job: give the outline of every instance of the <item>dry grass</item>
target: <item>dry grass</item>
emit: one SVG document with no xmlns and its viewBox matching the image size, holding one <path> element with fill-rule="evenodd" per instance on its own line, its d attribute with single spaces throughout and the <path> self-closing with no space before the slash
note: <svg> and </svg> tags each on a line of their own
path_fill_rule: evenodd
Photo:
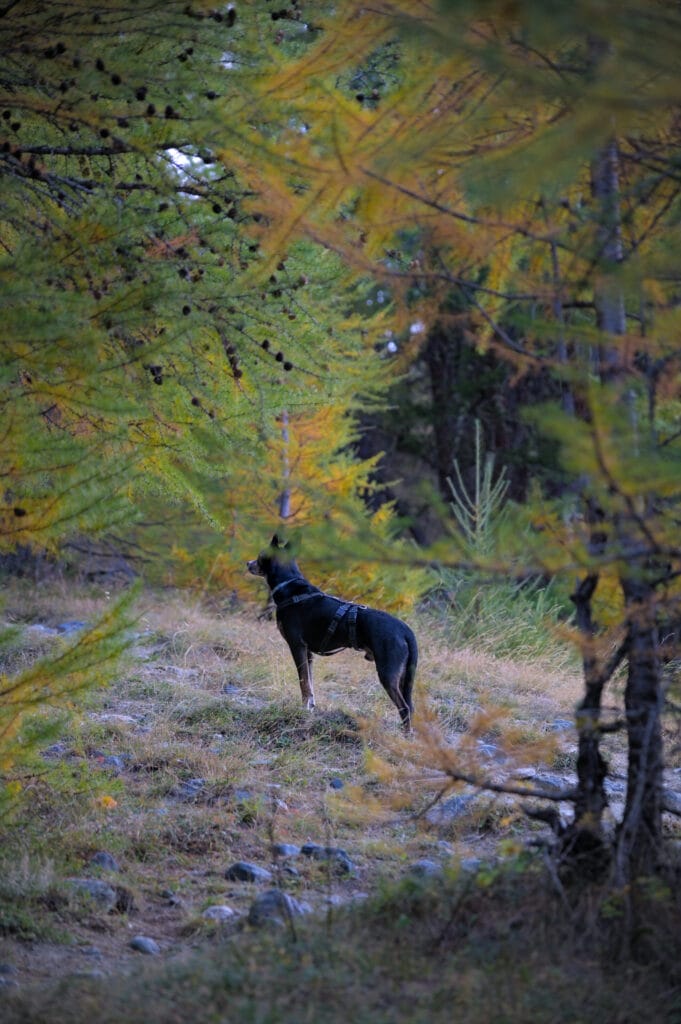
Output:
<svg viewBox="0 0 681 1024">
<path fill-rule="evenodd" d="M 273 623 L 257 619 L 255 611 L 234 612 L 169 593 L 141 597 L 137 636 L 129 660 L 113 686 L 93 694 L 68 727 L 59 756 L 42 759 L 19 774 L 28 799 L 1 833 L 0 960 L 16 964 L 25 980 L 45 981 L 83 971 L 83 947 L 99 946 L 106 974 L 131 967 L 137 957 L 127 946 L 130 934 L 148 933 L 161 943 L 164 957 L 183 956 L 198 937 L 224 933 L 200 915 L 210 903 L 227 903 L 242 914 L 253 899 L 253 885 L 225 881 L 224 869 L 235 860 L 249 860 L 274 869 L 271 841 L 301 844 L 309 841 L 346 848 L 357 868 L 352 874 L 336 876 L 324 863 L 296 858 L 297 875 L 278 876 L 288 890 L 323 911 L 331 898 L 347 901 L 401 877 L 408 862 L 425 857 L 455 866 L 458 856 L 492 856 L 501 840 L 516 842 L 534 829 L 496 798 L 476 804 L 475 811 L 447 829 L 414 816 L 429 794 L 411 783 L 402 797 L 420 741 L 403 742 L 395 713 L 376 679 L 373 666 L 353 652 L 315 661 L 318 709 L 312 715 L 301 710 L 292 658 Z M 429 706 L 442 736 L 456 746 L 479 738 L 515 749 L 517 758 L 546 755 L 546 768 L 572 758 L 573 737 L 565 733 L 542 747 L 554 718 L 569 718 L 580 690 L 579 675 L 559 646 L 538 658 L 531 649 L 526 659 L 495 658 L 488 650 L 452 649 L 442 624 L 425 618 L 415 623 L 422 651 L 415 694 L 417 705 Z M 5 618 L 18 623 L 91 619 L 108 598 L 104 591 L 14 587 L 7 592 Z M 112 852 L 122 867 L 115 879 L 129 894 L 134 908 L 115 915 L 77 903 L 65 892 L 66 877 L 98 874 L 88 862 L 98 849 Z M 329 958 L 340 957 L 344 924 L 335 938 L 329 934 Z M 31 659 L 36 651 L 26 642 L 14 647 L 13 657 Z M 358 721 L 372 721 L 368 747 L 358 734 Z M 316 1020 L 314 1016 L 259 1017 L 255 1009 L 247 1019 Z M 382 911 L 369 920 L 370 931 L 387 915 Z M 388 933 L 375 939 L 388 955 Z M 92 1019 L 115 1020 L 100 1007 Z M 417 997 L 422 984 L 416 976 L 409 982 Z M 387 775 L 376 769 L 382 757 L 390 767 Z M 120 757 L 119 770 L 106 761 Z M 204 976 L 199 986 L 214 985 Z"/>
</svg>

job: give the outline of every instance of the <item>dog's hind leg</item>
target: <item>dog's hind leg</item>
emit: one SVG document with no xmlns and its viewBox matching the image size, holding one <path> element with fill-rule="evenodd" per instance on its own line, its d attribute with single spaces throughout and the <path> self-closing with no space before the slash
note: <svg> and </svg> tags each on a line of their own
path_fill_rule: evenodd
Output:
<svg viewBox="0 0 681 1024">
<path fill-rule="evenodd" d="M 413 710 L 411 702 L 411 689 L 413 681 L 413 669 L 410 675 L 411 660 L 410 653 L 406 648 L 402 651 L 393 651 L 386 657 L 376 658 L 376 665 L 379 679 L 391 700 L 398 710 L 403 728 L 409 733 L 411 726 L 411 717 Z"/>
<path fill-rule="evenodd" d="M 412 704 L 412 691 L 418 655 L 415 641 L 405 636 L 405 639 L 392 643 L 388 649 L 376 650 L 376 668 L 381 684 L 396 708 L 403 728 L 407 732 L 411 731 L 414 708 Z"/>
</svg>

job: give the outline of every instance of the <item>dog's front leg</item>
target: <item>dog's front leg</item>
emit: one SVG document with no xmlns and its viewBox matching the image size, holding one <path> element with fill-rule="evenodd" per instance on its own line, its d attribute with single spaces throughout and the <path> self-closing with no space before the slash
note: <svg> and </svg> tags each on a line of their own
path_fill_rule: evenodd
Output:
<svg viewBox="0 0 681 1024">
<path fill-rule="evenodd" d="M 305 646 L 291 648 L 298 673 L 301 691 L 302 701 L 304 707 L 309 710 L 313 709 L 315 705 L 313 686 L 312 667 L 312 652 Z"/>
</svg>

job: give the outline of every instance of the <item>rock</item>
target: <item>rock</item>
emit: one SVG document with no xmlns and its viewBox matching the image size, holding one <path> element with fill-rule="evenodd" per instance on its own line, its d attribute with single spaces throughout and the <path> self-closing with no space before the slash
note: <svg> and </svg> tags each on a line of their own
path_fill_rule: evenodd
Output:
<svg viewBox="0 0 681 1024">
<path fill-rule="evenodd" d="M 61 758 L 67 756 L 69 752 L 69 746 L 64 742 L 59 741 L 51 745 L 42 751 L 42 756 L 49 758 Z"/>
<path fill-rule="evenodd" d="M 90 716 L 94 719 L 103 722 L 108 723 L 126 725 L 138 725 L 138 719 L 132 716 L 110 712 L 104 712 L 102 713 L 95 713 Z"/>
<path fill-rule="evenodd" d="M 575 721 L 559 718 L 558 718 L 553 721 L 550 727 L 550 731 L 557 732 L 568 731 L 575 728 Z"/>
<path fill-rule="evenodd" d="M 267 924 L 273 924 L 279 926 L 286 925 L 292 917 L 297 917 L 312 911 L 308 904 L 299 901 L 279 889 L 270 889 L 258 896 L 249 909 L 248 920 L 250 924 L 257 927 Z"/>
<path fill-rule="evenodd" d="M 665 788 L 662 794 L 662 810 L 677 814 L 681 814 L 681 793 Z"/>
<path fill-rule="evenodd" d="M 98 851 L 91 857 L 90 864 L 97 866 L 107 871 L 118 872 L 120 871 L 120 866 L 114 857 L 106 851 Z"/>
<path fill-rule="evenodd" d="M 251 791 L 242 788 L 238 788 L 234 790 L 233 795 L 238 804 L 245 803 L 249 801 L 253 800 L 253 795 Z"/>
<path fill-rule="evenodd" d="M 272 853 L 275 858 L 279 858 L 281 859 L 295 857 L 299 856 L 301 852 L 301 848 L 293 844 L 281 843 L 275 843 L 272 847 Z"/>
<path fill-rule="evenodd" d="M 224 921 L 236 916 L 236 912 L 230 907 L 226 905 L 214 905 L 208 907 L 203 911 L 201 916 L 206 919 L 218 921 Z"/>
<path fill-rule="evenodd" d="M 571 790 L 574 786 L 574 782 L 569 778 L 555 774 L 546 772 L 538 772 L 533 781 L 536 786 L 552 793 L 558 793 L 564 790 Z"/>
<path fill-rule="evenodd" d="M 461 794 L 440 802 L 436 804 L 428 810 L 425 816 L 426 820 L 431 824 L 436 825 L 444 825 L 452 823 L 461 818 L 470 810 L 471 806 L 477 799 L 476 794 Z"/>
<path fill-rule="evenodd" d="M 161 951 L 160 947 L 154 939 L 146 936 L 135 936 L 129 943 L 130 948 L 138 952 L 148 955 L 159 955 Z"/>
<path fill-rule="evenodd" d="M 193 778 L 180 783 L 172 790 L 170 795 L 178 799 L 189 801 L 196 800 L 202 793 L 206 784 L 206 780 L 202 778 Z"/>
<path fill-rule="evenodd" d="M 71 620 L 57 624 L 57 632 L 63 635 L 69 635 L 80 631 L 89 628 L 89 623 L 78 620 Z"/>
<path fill-rule="evenodd" d="M 70 878 L 66 880 L 66 884 L 73 889 L 88 896 L 103 909 L 108 910 L 113 910 L 118 905 L 118 894 L 115 888 L 106 882 L 94 879 Z"/>
<path fill-rule="evenodd" d="M 15 977 L 19 974 L 17 968 L 13 965 L 8 963 L 2 962 L 0 965 L 0 977 Z"/>
<path fill-rule="evenodd" d="M 103 955 L 102 951 L 96 946 L 85 946 L 87 947 L 82 947 L 80 951 L 82 955 L 94 958 L 95 959 L 101 959 Z"/>
<path fill-rule="evenodd" d="M 29 640 L 32 638 L 37 640 L 48 637 L 53 637 L 58 635 L 58 630 L 40 623 L 34 623 L 26 626 L 25 628 L 25 632 L 30 634 Z"/>
<path fill-rule="evenodd" d="M 500 763 L 505 761 L 506 757 L 497 745 L 486 741 L 478 741 L 478 751 L 482 756 Z"/>
<path fill-rule="evenodd" d="M 472 857 L 470 858 L 463 858 L 460 862 L 461 869 L 466 872 L 475 873 L 480 869 L 484 862 L 479 858 Z"/>
<path fill-rule="evenodd" d="M 272 880 L 272 874 L 268 870 L 248 862 L 238 861 L 225 870 L 225 878 L 232 881 L 263 882 Z"/>
<path fill-rule="evenodd" d="M 345 784 L 344 784 L 343 780 L 337 777 L 335 777 L 330 780 L 329 784 L 332 789 L 337 790 L 343 789 Z"/>
<path fill-rule="evenodd" d="M 350 873 L 355 870 L 355 866 L 347 852 L 340 848 L 327 846 L 322 846 L 318 844 L 308 843 L 301 848 L 301 853 L 306 856 L 314 860 L 325 861 L 329 861 L 341 873 Z"/>
<path fill-rule="evenodd" d="M 443 867 L 437 862 L 425 858 L 416 861 L 409 865 L 407 872 L 410 876 L 419 878 L 432 877 L 438 877 L 443 875 Z"/>
<path fill-rule="evenodd" d="M 102 760 L 102 766 L 111 769 L 116 774 L 124 770 L 126 763 L 129 759 L 129 755 L 107 755 Z"/>
</svg>

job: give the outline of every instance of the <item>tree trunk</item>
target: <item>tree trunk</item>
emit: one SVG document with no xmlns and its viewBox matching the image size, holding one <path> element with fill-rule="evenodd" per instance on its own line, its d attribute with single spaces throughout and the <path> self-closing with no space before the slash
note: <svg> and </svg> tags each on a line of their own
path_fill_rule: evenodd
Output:
<svg viewBox="0 0 681 1024">
<path fill-rule="evenodd" d="M 616 880 L 621 887 L 636 877 L 652 873 L 658 864 L 662 833 L 661 806 L 663 778 L 663 751 L 660 716 L 663 696 L 658 630 L 655 620 L 654 588 L 639 578 L 625 576 L 621 582 L 628 613 L 628 671 L 625 698 L 628 739 L 628 766 L 627 795 L 624 816 L 618 832 L 616 859 Z"/>
</svg>

